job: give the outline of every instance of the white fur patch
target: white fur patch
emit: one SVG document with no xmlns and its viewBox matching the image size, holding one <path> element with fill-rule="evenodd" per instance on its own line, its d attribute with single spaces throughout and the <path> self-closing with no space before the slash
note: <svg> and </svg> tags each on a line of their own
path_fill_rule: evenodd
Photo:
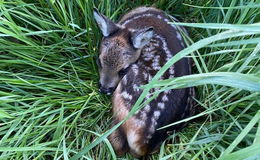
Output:
<svg viewBox="0 0 260 160">
<path fill-rule="evenodd" d="M 155 111 L 153 115 L 156 121 L 157 120 L 158 120 L 160 116 L 161 112 L 160 114 L 160 111 Z"/>
<path fill-rule="evenodd" d="M 153 117 L 151 119 L 151 124 L 148 130 L 149 132 L 148 136 L 145 138 L 150 139 L 151 139 L 153 134 L 154 134 L 157 123 L 157 121 L 159 118 L 161 113 L 159 112 L 161 111 L 156 111 L 153 113 Z"/>
<path fill-rule="evenodd" d="M 168 102 L 168 97 L 165 93 L 162 98 L 162 101 L 166 102 L 167 100 Z"/>
<path fill-rule="evenodd" d="M 166 17 L 164 20 L 167 24 L 169 21 Z"/>
<path fill-rule="evenodd" d="M 148 103 L 144 108 L 145 113 L 146 112 L 149 112 L 151 109 L 151 107 Z"/>
<path fill-rule="evenodd" d="M 151 139 L 152 137 L 152 135 L 148 135 L 147 138 L 147 139 Z"/>
<path fill-rule="evenodd" d="M 125 91 L 124 90 L 121 94 L 121 95 L 123 98 L 131 100 L 132 99 L 132 95 L 131 95 Z"/>
<path fill-rule="evenodd" d="M 165 108 L 165 104 L 161 102 L 158 103 L 158 108 L 162 110 Z"/>
<path fill-rule="evenodd" d="M 168 77 L 169 79 L 174 78 L 174 75 L 171 75 Z"/>
<path fill-rule="evenodd" d="M 170 75 L 174 75 L 175 73 L 174 66 L 171 66 L 169 69 L 169 71 Z"/>
<path fill-rule="evenodd" d="M 147 118 L 147 113 L 144 111 L 142 111 L 140 117 L 143 122 L 144 124 Z"/>
<path fill-rule="evenodd" d="M 134 122 L 135 120 L 135 125 L 138 127 L 143 127 L 145 125 L 145 121 L 141 119 L 135 119 Z"/>
<path fill-rule="evenodd" d="M 153 116 L 151 119 L 151 125 L 149 129 L 150 134 L 153 134 L 155 130 L 155 127 L 157 124 L 156 120 L 155 120 Z"/>
<path fill-rule="evenodd" d="M 157 15 L 158 20 L 159 19 L 160 19 L 164 18 L 160 15 Z"/>
</svg>

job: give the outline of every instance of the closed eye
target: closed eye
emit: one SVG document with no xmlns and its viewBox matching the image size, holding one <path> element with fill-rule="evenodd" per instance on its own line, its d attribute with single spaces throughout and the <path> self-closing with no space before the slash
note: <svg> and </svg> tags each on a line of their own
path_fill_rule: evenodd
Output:
<svg viewBox="0 0 260 160">
<path fill-rule="evenodd" d="M 119 76 L 124 76 L 128 71 L 130 67 L 130 66 L 127 67 L 122 69 L 118 72 Z"/>
</svg>

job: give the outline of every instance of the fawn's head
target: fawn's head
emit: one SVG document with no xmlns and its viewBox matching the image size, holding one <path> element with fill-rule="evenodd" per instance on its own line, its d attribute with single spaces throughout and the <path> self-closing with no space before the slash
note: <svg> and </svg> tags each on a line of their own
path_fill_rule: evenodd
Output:
<svg viewBox="0 0 260 160">
<path fill-rule="evenodd" d="M 148 44 L 153 36 L 154 32 L 152 27 L 147 28 L 140 30 L 135 30 L 127 28 L 113 22 L 109 19 L 103 15 L 99 13 L 95 8 L 94 10 L 94 17 L 104 37 L 101 42 L 100 47 L 100 53 L 97 62 L 99 69 L 100 80 L 99 81 L 100 90 L 101 92 L 109 95 L 113 93 L 119 82 L 122 78 L 127 72 L 129 68 L 132 63 L 136 62 L 140 55 L 142 47 Z"/>
</svg>

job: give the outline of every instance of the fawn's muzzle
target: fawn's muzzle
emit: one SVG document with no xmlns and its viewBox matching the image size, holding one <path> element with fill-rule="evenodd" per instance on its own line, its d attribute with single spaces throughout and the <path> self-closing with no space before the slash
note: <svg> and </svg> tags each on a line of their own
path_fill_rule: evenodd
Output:
<svg viewBox="0 0 260 160">
<path fill-rule="evenodd" d="M 103 87 L 100 83 L 99 85 L 99 91 L 104 94 L 110 95 L 115 91 L 115 87 L 111 87 L 107 88 Z"/>
</svg>

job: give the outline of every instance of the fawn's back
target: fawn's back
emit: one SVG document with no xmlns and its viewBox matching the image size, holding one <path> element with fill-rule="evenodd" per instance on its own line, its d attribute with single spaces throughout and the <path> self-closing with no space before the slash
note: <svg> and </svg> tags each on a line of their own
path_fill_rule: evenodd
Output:
<svg viewBox="0 0 260 160">
<path fill-rule="evenodd" d="M 161 68 L 168 60 L 185 47 L 182 37 L 175 26 L 167 23 L 172 20 L 163 11 L 150 7 L 141 7 L 133 10 L 124 15 L 118 23 L 114 23 L 96 11 L 95 18 L 99 25 L 104 36 L 100 48 L 100 53 L 98 62 L 100 70 L 100 89 L 102 93 L 113 94 L 112 100 L 114 117 L 116 123 L 124 119 L 128 114 L 142 92 L 139 87 L 148 83 L 151 79 Z M 191 97 L 194 93 L 193 88 L 185 88 L 187 89 L 169 90 L 162 92 L 153 100 L 141 109 L 114 132 L 111 135 L 109 139 L 118 154 L 123 154 L 128 151 L 132 154 L 137 157 L 145 155 L 155 150 L 167 136 L 167 131 L 178 130 L 184 124 L 176 125 L 168 129 L 156 130 L 156 129 L 187 117 L 191 115 L 191 108 L 192 104 Z M 160 79 L 160 80 L 191 74 L 191 67 L 188 58 L 183 58 L 168 69 Z M 156 89 L 152 89 L 145 99 L 149 99 Z"/>
</svg>

